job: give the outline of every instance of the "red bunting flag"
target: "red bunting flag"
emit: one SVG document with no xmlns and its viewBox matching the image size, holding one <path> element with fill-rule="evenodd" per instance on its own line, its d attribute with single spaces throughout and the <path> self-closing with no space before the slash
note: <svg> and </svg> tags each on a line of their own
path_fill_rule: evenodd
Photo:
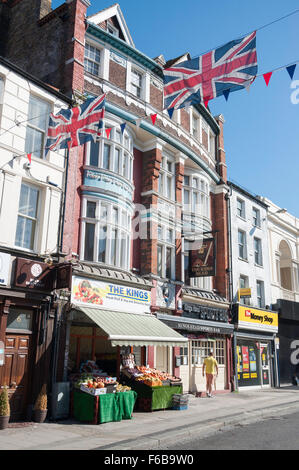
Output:
<svg viewBox="0 0 299 470">
<path fill-rule="evenodd" d="M 264 79 L 267 86 L 268 86 L 270 80 L 273 72 L 269 72 L 264 74 L 263 75 Z"/>
<path fill-rule="evenodd" d="M 156 121 L 157 115 L 157 114 L 151 114 L 151 119 L 154 126 Z"/>
<path fill-rule="evenodd" d="M 104 131 L 106 131 L 107 139 L 109 139 L 112 128 L 107 129 Z"/>
<path fill-rule="evenodd" d="M 31 159 L 32 153 L 28 153 L 27 156 L 28 159 L 30 164 L 31 164 Z"/>
<path fill-rule="evenodd" d="M 206 108 L 207 108 L 209 101 L 209 99 L 208 99 L 204 101 L 204 104 Z"/>
</svg>

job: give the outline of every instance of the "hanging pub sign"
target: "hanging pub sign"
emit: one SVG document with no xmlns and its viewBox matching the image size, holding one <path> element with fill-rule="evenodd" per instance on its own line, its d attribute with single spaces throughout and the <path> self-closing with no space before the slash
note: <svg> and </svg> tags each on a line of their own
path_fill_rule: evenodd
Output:
<svg viewBox="0 0 299 470">
<path fill-rule="evenodd" d="M 189 251 L 189 276 L 194 277 L 215 276 L 216 272 L 215 238 L 210 238 L 208 239 L 203 239 L 201 247 L 198 249 Z"/>
<path fill-rule="evenodd" d="M 15 271 L 14 286 L 22 288 L 27 288 L 33 290 L 49 291 L 53 290 L 54 286 L 55 275 L 55 268 L 50 266 L 45 263 L 30 260 L 22 258 L 17 258 L 15 262 Z"/>
</svg>

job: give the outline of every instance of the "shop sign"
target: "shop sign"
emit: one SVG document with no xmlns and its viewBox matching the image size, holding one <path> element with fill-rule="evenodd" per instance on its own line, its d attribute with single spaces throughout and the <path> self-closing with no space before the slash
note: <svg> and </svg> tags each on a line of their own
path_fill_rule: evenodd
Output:
<svg viewBox="0 0 299 470">
<path fill-rule="evenodd" d="M 261 310 L 239 305 L 238 308 L 238 327 L 245 329 L 262 330 L 274 332 L 278 332 L 278 313 L 269 310 L 263 311 Z"/>
<path fill-rule="evenodd" d="M 55 268 L 48 265 L 46 263 L 38 262 L 22 258 L 17 258 L 16 260 L 14 284 L 16 287 L 27 288 L 34 290 L 52 291 L 54 287 L 55 272 Z"/>
<path fill-rule="evenodd" d="M 239 298 L 249 297 L 250 299 L 251 295 L 251 288 L 241 288 L 238 290 L 239 296 Z"/>
<path fill-rule="evenodd" d="M 74 304 L 78 304 L 88 306 L 99 306 L 100 308 L 132 313 L 150 313 L 151 297 L 151 292 L 137 288 L 89 279 L 73 276 L 72 281 L 72 289 L 71 302 Z"/>
<path fill-rule="evenodd" d="M 221 322 L 228 322 L 228 313 L 227 309 L 222 309 L 204 306 L 198 304 L 184 303 L 183 306 L 184 313 L 183 316 L 186 317 L 194 318 L 203 320 L 207 320 Z"/>
<path fill-rule="evenodd" d="M 11 255 L 4 253 L 0 253 L 0 285 L 7 285 L 9 281 L 9 271 L 10 265 Z"/>
<path fill-rule="evenodd" d="M 200 248 L 195 250 L 189 250 L 189 277 L 196 277 L 215 276 L 216 272 L 215 240 L 214 237 L 209 239 L 204 239 Z"/>
</svg>

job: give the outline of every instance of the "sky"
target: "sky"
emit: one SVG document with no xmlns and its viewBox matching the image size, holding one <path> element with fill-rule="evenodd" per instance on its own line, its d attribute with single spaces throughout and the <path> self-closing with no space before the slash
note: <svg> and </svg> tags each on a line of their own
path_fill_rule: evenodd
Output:
<svg viewBox="0 0 299 470">
<path fill-rule="evenodd" d="M 266 197 L 299 219 L 299 62 L 292 81 L 285 69 L 273 73 L 268 88 L 262 76 L 257 78 L 251 87 L 249 93 L 245 90 L 232 93 L 226 102 L 223 96 L 210 101 L 209 105 L 212 115 L 222 114 L 225 120 L 224 129 L 224 141 L 228 170 L 228 178 L 254 194 Z M 252 0 L 248 3 L 237 0 L 215 0 L 211 2 L 200 0 L 118 0 L 137 50 L 153 58 L 163 53 L 166 60 L 176 57 L 188 51 L 192 58 L 249 33 L 277 19 L 285 16 L 299 8 L 298 0 L 289 0 L 285 2 L 278 0 Z M 257 31 L 258 74 L 269 72 L 279 67 L 299 61 L 299 10 L 298 13 Z M 114 0 L 90 0 L 91 4 L 86 15 L 91 15 L 113 4 Z M 52 0 L 52 7 L 55 8 L 64 2 L 60 0 Z M 298 100 L 297 104 L 291 101 L 291 95 Z"/>
</svg>

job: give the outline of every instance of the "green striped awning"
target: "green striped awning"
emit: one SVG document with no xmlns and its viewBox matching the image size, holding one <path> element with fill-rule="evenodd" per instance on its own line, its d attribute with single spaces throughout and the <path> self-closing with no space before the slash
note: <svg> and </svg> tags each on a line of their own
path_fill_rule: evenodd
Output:
<svg viewBox="0 0 299 470">
<path fill-rule="evenodd" d="M 77 306 L 72 310 L 74 321 L 76 317 L 76 313 L 86 315 L 107 334 L 107 339 L 111 341 L 112 346 L 181 346 L 189 340 L 178 333 L 151 314 L 142 314 L 126 313 L 101 309 L 93 307 L 81 307 Z"/>
</svg>

